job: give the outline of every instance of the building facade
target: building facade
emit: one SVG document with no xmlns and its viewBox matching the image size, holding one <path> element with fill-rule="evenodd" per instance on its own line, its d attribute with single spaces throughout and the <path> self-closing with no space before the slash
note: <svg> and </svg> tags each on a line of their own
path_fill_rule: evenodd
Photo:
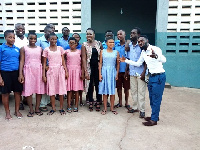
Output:
<svg viewBox="0 0 200 150">
<path fill-rule="evenodd" d="M 103 41 L 104 39 L 104 32 L 108 29 L 112 29 L 115 33 L 120 29 L 124 29 L 128 39 L 132 28 L 136 26 L 143 28 L 143 34 L 146 34 L 149 38 L 151 43 L 156 45 L 162 49 L 163 53 L 167 58 L 167 61 L 164 65 L 167 76 L 167 82 L 174 86 L 180 86 L 200 88 L 200 71 L 199 67 L 200 63 L 200 0 L 154 0 L 150 1 L 142 0 L 138 1 L 128 0 L 123 0 L 123 3 L 119 0 L 114 1 L 110 0 L 104 0 L 99 1 L 97 0 L 40 0 L 0 0 L 0 43 L 4 42 L 3 33 L 6 29 L 14 29 L 14 23 L 24 23 L 27 34 L 30 31 L 34 31 L 40 35 L 43 34 L 43 30 L 47 23 L 53 23 L 56 28 L 56 33 L 61 37 L 61 29 L 66 26 L 69 28 L 71 33 L 77 32 L 81 34 L 82 41 L 85 41 L 85 32 L 88 27 L 96 28 L 96 39 Z"/>
</svg>

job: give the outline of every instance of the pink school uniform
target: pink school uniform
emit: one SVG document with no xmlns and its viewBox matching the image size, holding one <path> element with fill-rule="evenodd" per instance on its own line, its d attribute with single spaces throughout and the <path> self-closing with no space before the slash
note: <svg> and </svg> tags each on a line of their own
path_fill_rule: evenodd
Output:
<svg viewBox="0 0 200 150">
<path fill-rule="evenodd" d="M 69 76 L 67 82 L 67 91 L 76 91 L 83 90 L 83 80 L 81 80 L 81 72 L 82 74 L 81 67 L 81 51 L 79 50 L 77 50 L 73 52 L 69 49 L 65 51 L 67 61 L 66 65 L 67 63 L 67 68 Z"/>
<path fill-rule="evenodd" d="M 24 77 L 25 79 L 23 87 L 22 95 L 25 96 L 29 96 L 36 93 L 37 94 L 45 94 L 46 92 L 45 85 L 43 81 L 42 80 L 42 67 L 41 58 L 42 48 L 37 46 L 36 48 L 29 48 L 28 46 L 24 46 L 25 54 L 25 61 L 23 69 Z"/>
<path fill-rule="evenodd" d="M 57 46 L 57 50 L 55 51 L 50 51 L 49 47 L 45 48 L 42 56 L 47 58 L 49 63 L 49 69 L 46 73 L 47 81 L 47 95 L 51 95 L 50 96 L 58 94 L 61 95 L 63 95 L 67 93 L 66 89 L 66 85 L 65 72 L 64 68 L 62 64 L 62 56 L 64 53 L 63 47 Z"/>
</svg>

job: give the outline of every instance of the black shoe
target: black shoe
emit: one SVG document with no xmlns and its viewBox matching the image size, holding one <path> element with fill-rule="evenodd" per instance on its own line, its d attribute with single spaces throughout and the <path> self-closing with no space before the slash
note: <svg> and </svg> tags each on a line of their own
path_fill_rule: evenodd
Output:
<svg viewBox="0 0 200 150">
<path fill-rule="evenodd" d="M 144 127 L 145 126 L 152 126 L 157 125 L 157 121 L 155 121 L 149 120 L 151 121 L 143 122 Z"/>
<path fill-rule="evenodd" d="M 19 110 L 24 110 L 24 106 L 23 103 L 20 103 Z"/>
<path fill-rule="evenodd" d="M 139 118 L 145 118 L 145 112 L 140 112 L 140 114 Z"/>
<path fill-rule="evenodd" d="M 107 103 L 107 107 L 110 107 L 110 103 L 108 101 Z"/>
<path fill-rule="evenodd" d="M 145 117 L 144 120 L 146 121 L 150 121 L 151 119 L 151 117 Z M 158 116 L 158 120 L 159 122 L 159 118 Z"/>
</svg>

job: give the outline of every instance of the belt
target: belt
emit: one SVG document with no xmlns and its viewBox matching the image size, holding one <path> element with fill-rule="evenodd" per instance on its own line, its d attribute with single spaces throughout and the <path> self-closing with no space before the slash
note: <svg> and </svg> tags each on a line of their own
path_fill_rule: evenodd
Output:
<svg viewBox="0 0 200 150">
<path fill-rule="evenodd" d="M 164 74 L 164 72 L 160 73 L 156 73 L 150 74 L 150 76 L 154 76 Z"/>
</svg>

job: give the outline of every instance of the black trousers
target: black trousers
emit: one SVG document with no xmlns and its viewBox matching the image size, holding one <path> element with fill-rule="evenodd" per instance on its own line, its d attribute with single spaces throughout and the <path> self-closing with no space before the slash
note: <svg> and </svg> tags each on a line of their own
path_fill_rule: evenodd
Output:
<svg viewBox="0 0 200 150">
<path fill-rule="evenodd" d="M 90 68 L 91 68 L 90 81 L 88 91 L 87 95 L 88 93 L 89 102 L 93 102 L 93 94 L 94 86 L 95 84 L 96 96 L 97 102 L 101 102 L 102 101 L 102 97 L 99 93 L 98 95 L 99 89 L 99 75 L 98 64 L 96 65 L 91 65 Z"/>
</svg>

